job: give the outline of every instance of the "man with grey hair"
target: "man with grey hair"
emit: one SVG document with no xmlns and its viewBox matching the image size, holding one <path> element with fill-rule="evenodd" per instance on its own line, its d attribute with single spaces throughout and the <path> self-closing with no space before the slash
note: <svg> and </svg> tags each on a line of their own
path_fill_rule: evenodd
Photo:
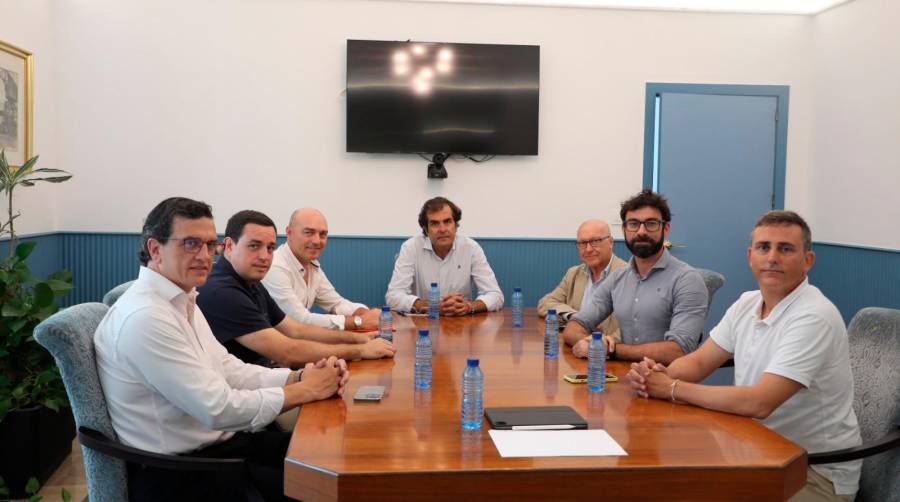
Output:
<svg viewBox="0 0 900 502">
<path fill-rule="evenodd" d="M 366 305 L 349 301 L 340 295 L 325 274 L 318 260 L 328 243 L 328 224 L 323 214 L 315 208 L 301 208 L 293 212 L 286 230 L 287 242 L 278 247 L 274 254 L 271 268 L 262 281 L 272 298 L 287 315 L 300 322 L 338 330 L 361 330 L 368 331 L 378 329 L 379 309 L 369 309 Z M 322 314 L 310 312 L 315 304 L 327 313 Z"/>
<path fill-rule="evenodd" d="M 591 219 L 584 222 L 578 227 L 575 244 L 582 263 L 568 269 L 555 289 L 544 296 L 538 303 L 537 309 L 540 316 L 545 317 L 549 309 L 555 309 L 561 320 L 566 321 L 580 309 L 584 298 L 590 298 L 593 292 L 610 273 L 627 265 L 625 261 L 613 254 L 614 239 L 606 222 L 596 219 Z M 596 329 L 620 341 L 618 322 L 613 314 L 597 325 Z"/>
</svg>

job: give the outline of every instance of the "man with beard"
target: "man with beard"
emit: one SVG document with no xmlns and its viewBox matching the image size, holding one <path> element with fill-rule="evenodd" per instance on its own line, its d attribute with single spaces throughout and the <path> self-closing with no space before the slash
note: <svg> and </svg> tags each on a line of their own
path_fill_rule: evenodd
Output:
<svg viewBox="0 0 900 502">
<path fill-rule="evenodd" d="M 665 198 L 649 189 L 644 190 L 622 203 L 620 213 L 626 245 L 633 255 L 627 267 L 616 270 L 594 290 L 590 298 L 585 298 L 578 313 L 572 317 L 562 335 L 566 343 L 573 346 L 573 355 L 587 358 L 590 330 L 614 311 L 619 322 L 621 342 L 605 334 L 603 338 L 608 356 L 613 359 L 639 361 L 646 357 L 666 364 L 696 349 L 707 312 L 708 294 L 703 279 L 696 270 L 673 256 L 664 248 L 663 243 L 670 230 L 671 213 Z"/>
</svg>

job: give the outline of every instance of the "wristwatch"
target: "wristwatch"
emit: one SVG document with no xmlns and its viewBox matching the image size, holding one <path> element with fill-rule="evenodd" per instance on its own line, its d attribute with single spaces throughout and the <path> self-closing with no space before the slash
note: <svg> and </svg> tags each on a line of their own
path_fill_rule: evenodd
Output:
<svg viewBox="0 0 900 502">
<path fill-rule="evenodd" d="M 362 319 L 360 316 L 356 315 L 352 318 L 353 320 L 354 328 L 359 329 L 362 327 Z"/>
</svg>

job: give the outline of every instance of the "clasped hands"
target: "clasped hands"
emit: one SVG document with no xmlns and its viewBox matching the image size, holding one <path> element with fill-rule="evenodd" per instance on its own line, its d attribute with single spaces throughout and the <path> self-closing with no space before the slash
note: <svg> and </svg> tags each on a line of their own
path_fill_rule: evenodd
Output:
<svg viewBox="0 0 900 502">
<path fill-rule="evenodd" d="M 474 301 L 470 302 L 466 301 L 461 293 L 455 292 L 443 296 L 440 302 L 439 307 L 440 315 L 450 317 L 467 315 L 473 311 Z M 416 301 L 415 307 L 419 311 L 427 311 L 429 306 L 429 301 L 422 299 Z"/>
<path fill-rule="evenodd" d="M 631 364 L 631 368 L 627 375 L 629 381 L 631 386 L 636 392 L 640 396 L 645 398 L 650 397 L 661 399 L 669 399 L 671 394 L 673 379 L 668 375 L 668 371 L 666 366 L 645 356 L 642 361 Z"/>
<path fill-rule="evenodd" d="M 342 396 L 350 376 L 346 361 L 333 356 L 322 359 L 315 363 L 307 363 L 304 368 L 301 379 L 299 383 L 307 385 L 310 390 L 317 396 L 317 399 L 325 399 L 335 394 Z"/>
</svg>

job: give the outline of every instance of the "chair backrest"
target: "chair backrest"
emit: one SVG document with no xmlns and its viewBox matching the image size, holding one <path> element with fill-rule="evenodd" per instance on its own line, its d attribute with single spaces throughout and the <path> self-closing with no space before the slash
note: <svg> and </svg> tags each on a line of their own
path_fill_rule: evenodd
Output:
<svg viewBox="0 0 900 502">
<path fill-rule="evenodd" d="M 700 274 L 703 279 L 708 291 L 708 308 L 712 303 L 714 294 L 725 284 L 726 280 L 723 274 L 707 269 L 697 268 L 696 269 Z"/>
<path fill-rule="evenodd" d="M 97 371 L 93 340 L 93 334 L 110 307 L 100 303 L 83 303 L 60 311 L 45 320 L 35 328 L 34 338 L 53 355 L 60 370 L 77 425 L 89 427 L 102 433 L 111 438 L 117 437 L 113 429 Z M 90 500 L 94 502 L 113 501 L 127 501 L 127 476 L 124 461 L 107 456 L 88 448 L 82 447 Z"/>
<path fill-rule="evenodd" d="M 854 405 L 864 442 L 877 439 L 900 426 L 900 310 L 870 307 L 860 310 L 853 318 L 848 329 L 850 358 L 854 376 Z M 864 459 L 858 500 L 895 500 L 900 492 L 900 449 L 895 449 Z"/>
<path fill-rule="evenodd" d="M 107 292 L 104 296 L 102 300 L 103 304 L 112 307 L 123 293 L 136 281 L 132 280 L 118 285 Z"/>
</svg>

